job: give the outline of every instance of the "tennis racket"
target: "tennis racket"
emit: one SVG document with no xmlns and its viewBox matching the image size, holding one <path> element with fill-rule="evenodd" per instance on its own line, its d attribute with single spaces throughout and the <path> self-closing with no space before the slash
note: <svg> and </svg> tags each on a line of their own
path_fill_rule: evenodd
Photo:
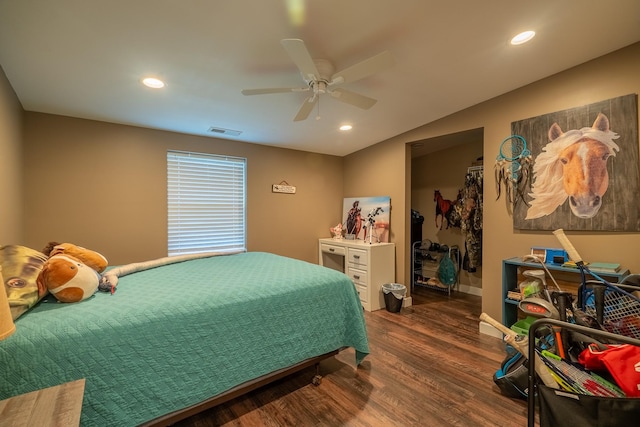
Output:
<svg viewBox="0 0 640 427">
<path fill-rule="evenodd" d="M 577 265 L 580 270 L 589 274 L 599 281 L 612 291 L 615 291 L 627 296 L 633 301 L 640 304 L 640 298 L 609 282 L 598 275 L 589 269 L 575 248 L 571 243 L 562 229 L 558 229 L 552 232 L 556 236 L 560 243 L 567 252 L 570 259 Z M 640 312 L 634 312 L 632 314 L 638 315 Z"/>
<path fill-rule="evenodd" d="M 541 353 L 541 359 L 551 371 L 564 380 L 564 384 L 569 386 L 569 390 L 581 394 L 606 397 L 625 397 L 624 392 L 614 385 L 595 374 L 587 371 L 578 365 L 569 363 L 552 353 L 543 350 Z"/>
<path fill-rule="evenodd" d="M 617 286 L 609 282 L 590 270 L 583 260 L 562 229 L 558 229 L 553 232 L 568 254 L 570 259 L 575 262 L 581 272 L 582 280 L 581 289 L 587 291 L 587 281 L 584 274 L 587 273 L 599 281 L 602 285 L 594 284 L 592 288 L 595 310 L 588 310 L 584 295 L 582 299 L 583 310 L 590 316 L 594 316 L 603 329 L 613 333 L 635 338 L 640 338 L 640 298 L 628 291 L 623 286 Z"/>
</svg>

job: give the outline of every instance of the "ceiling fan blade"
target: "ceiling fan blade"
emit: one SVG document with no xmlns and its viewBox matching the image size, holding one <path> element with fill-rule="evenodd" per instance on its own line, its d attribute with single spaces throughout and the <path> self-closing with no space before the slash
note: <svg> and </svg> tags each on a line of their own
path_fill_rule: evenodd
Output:
<svg viewBox="0 0 640 427">
<path fill-rule="evenodd" d="M 253 89 L 246 89 L 241 91 L 243 95 L 256 95 L 267 94 L 280 93 L 299 92 L 308 91 L 311 89 L 308 87 L 299 87 L 297 88 L 275 88 Z"/>
<path fill-rule="evenodd" d="M 319 79 L 319 72 L 303 41 L 299 39 L 282 39 L 281 43 L 293 61 L 301 72 L 305 81 L 311 81 Z"/>
<path fill-rule="evenodd" d="M 385 51 L 381 53 L 338 72 L 333 75 L 330 84 L 338 84 L 356 81 L 383 70 L 392 66 L 393 64 L 393 57 L 389 51 Z"/>
<path fill-rule="evenodd" d="M 357 107 L 365 110 L 370 108 L 376 104 L 377 100 L 342 88 L 338 88 L 331 91 L 331 96 L 340 101 Z"/>
<path fill-rule="evenodd" d="M 318 101 L 318 96 L 314 95 L 307 98 L 302 105 L 294 119 L 294 121 L 301 121 L 306 120 Z"/>
</svg>

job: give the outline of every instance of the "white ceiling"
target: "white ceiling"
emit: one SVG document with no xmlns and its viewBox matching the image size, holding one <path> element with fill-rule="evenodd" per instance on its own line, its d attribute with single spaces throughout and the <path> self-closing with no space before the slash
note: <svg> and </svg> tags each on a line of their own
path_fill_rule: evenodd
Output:
<svg viewBox="0 0 640 427">
<path fill-rule="evenodd" d="M 211 126 L 243 132 L 228 139 L 336 155 L 346 155 L 527 84 L 615 50 L 640 41 L 640 0 L 490 0 L 482 2 L 475 0 L 135 0 L 0 0 L 0 63 L 25 110 L 112 122 L 198 135 L 218 136 L 207 131 Z M 343 87 L 379 100 L 370 110 L 361 110 L 322 94 L 319 121 L 315 110 L 305 122 L 292 122 L 307 93 L 288 93 L 244 97 L 240 90 L 267 87 L 295 87 L 303 85 L 302 77 L 279 41 L 285 38 L 301 38 L 314 58 L 330 60 L 338 71 L 388 49 L 394 55 L 393 67 Z M 529 28 L 538 33 L 531 43 L 516 47 L 508 45 L 510 37 Z M 140 79 L 149 73 L 165 80 L 168 86 L 159 91 L 141 86 Z M 303 8 L 303 23 L 297 24 L 289 12 L 297 5 Z M 343 123 L 351 123 L 355 129 L 347 133 L 336 130 Z"/>
</svg>

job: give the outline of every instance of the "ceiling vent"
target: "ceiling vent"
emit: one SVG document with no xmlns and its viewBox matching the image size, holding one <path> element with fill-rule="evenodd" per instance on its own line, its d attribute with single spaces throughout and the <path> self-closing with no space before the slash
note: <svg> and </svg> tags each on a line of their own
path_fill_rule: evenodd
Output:
<svg viewBox="0 0 640 427">
<path fill-rule="evenodd" d="M 238 136 L 243 132 L 241 131 L 233 130 L 216 127 L 210 127 L 208 131 L 212 133 L 217 134 L 231 136 Z"/>
</svg>

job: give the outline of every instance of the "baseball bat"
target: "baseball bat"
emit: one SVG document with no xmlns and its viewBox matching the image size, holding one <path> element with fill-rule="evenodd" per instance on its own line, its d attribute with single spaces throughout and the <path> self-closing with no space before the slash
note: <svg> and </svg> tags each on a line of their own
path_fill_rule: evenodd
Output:
<svg viewBox="0 0 640 427">
<path fill-rule="evenodd" d="M 578 265 L 583 265 L 583 261 L 581 257 L 571 242 L 570 242 L 563 229 L 556 229 L 553 233 L 566 251 L 570 259 Z"/>
<path fill-rule="evenodd" d="M 640 298 L 609 282 L 590 270 L 585 264 L 575 248 L 571 243 L 562 229 L 556 229 L 553 233 L 567 252 L 570 258 L 574 261 L 581 271 L 585 272 L 585 271 L 603 284 L 609 288 L 621 293 L 627 296 L 636 302 L 640 302 Z M 597 296 L 602 298 L 602 295 Z"/>
<path fill-rule="evenodd" d="M 491 317 L 485 313 L 480 314 L 480 320 L 484 321 L 497 329 L 505 335 L 504 341 L 513 347 L 526 358 L 528 358 L 528 337 L 523 337 L 520 339 L 516 339 L 516 333 Z M 544 363 L 540 358 L 538 354 L 535 355 L 534 365 L 535 371 L 543 382 L 545 386 L 555 389 L 559 388 L 558 384 L 553 377 Z"/>
</svg>

